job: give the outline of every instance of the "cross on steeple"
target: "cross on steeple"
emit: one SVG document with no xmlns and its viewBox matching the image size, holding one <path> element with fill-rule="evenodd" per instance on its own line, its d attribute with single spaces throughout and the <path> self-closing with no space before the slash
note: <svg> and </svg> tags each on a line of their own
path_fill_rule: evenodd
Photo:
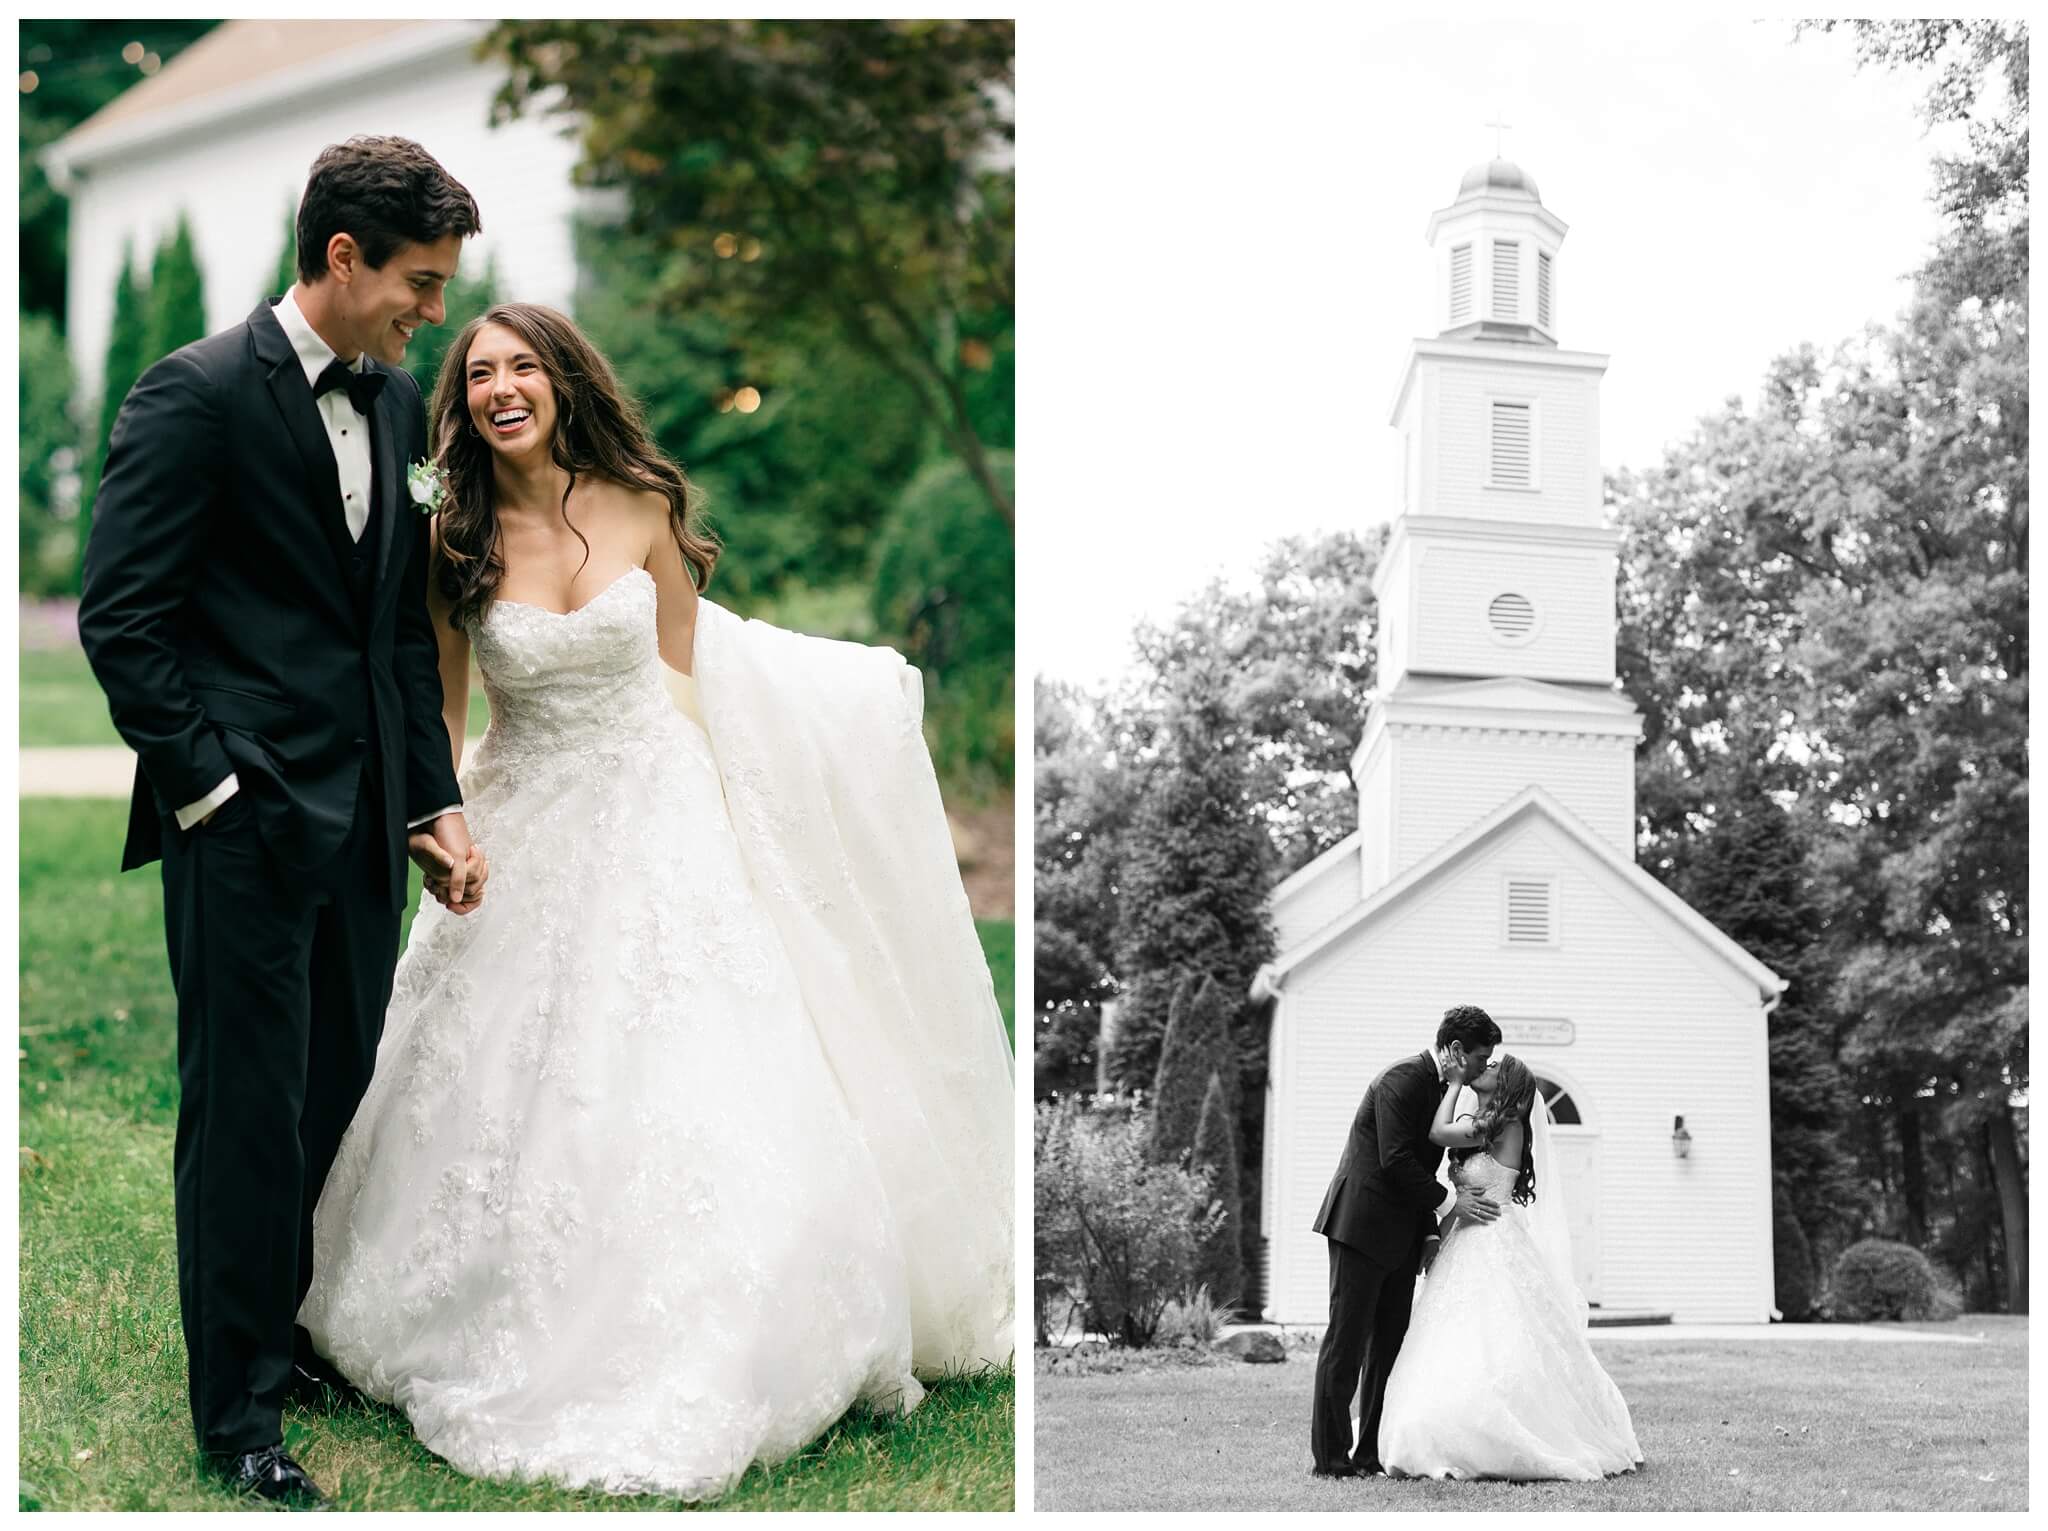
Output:
<svg viewBox="0 0 2048 1531">
<path fill-rule="evenodd" d="M 1498 119 L 1498 113 L 1496 119 L 1483 124 L 1496 130 L 1496 145 L 1495 158 L 1500 158 L 1502 154 L 1501 134 L 1512 125 Z"/>
</svg>

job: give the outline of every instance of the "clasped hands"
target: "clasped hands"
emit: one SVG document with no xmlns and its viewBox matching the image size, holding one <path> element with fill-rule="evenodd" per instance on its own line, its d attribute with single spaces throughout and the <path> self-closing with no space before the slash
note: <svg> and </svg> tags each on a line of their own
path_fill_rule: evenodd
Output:
<svg viewBox="0 0 2048 1531">
<path fill-rule="evenodd" d="M 408 853 L 422 872 L 425 888 L 441 905 L 458 915 L 467 915 L 480 905 L 489 873 L 488 863 L 482 851 L 471 842 L 462 813 L 447 813 L 413 830 L 408 839 Z"/>
</svg>

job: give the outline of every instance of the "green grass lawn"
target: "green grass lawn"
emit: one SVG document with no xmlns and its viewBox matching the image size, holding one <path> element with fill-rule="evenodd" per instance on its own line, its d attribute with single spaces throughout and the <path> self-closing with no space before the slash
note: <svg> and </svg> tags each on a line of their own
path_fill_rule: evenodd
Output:
<svg viewBox="0 0 2048 1531">
<path fill-rule="evenodd" d="M 29 651 L 25 649 L 19 654 L 20 716 L 20 744 L 21 748 L 52 747 L 119 746 L 123 744 L 110 721 L 105 697 L 92 674 L 81 649 Z M 469 702 L 468 738 L 480 738 L 490 715 L 480 678 L 472 671 Z"/>
<path fill-rule="evenodd" d="M 223 1509 L 230 1501 L 200 1473 L 191 1438 L 175 1279 L 170 1166 L 176 1104 L 174 1011 L 163 944 L 157 873 L 114 874 L 126 804 L 31 798 L 20 803 L 20 1209 L 19 1466 L 23 1509 Z M 1007 1371 L 944 1382 L 905 1420 L 852 1415 L 801 1455 L 771 1470 L 754 1468 L 721 1507 L 753 1509 L 1008 1509 L 1013 1503 L 1014 1377 Z M 373 1404 L 326 1416 L 287 1412 L 286 1444 L 347 1509 L 673 1509 L 668 1501 L 476 1482 L 453 1472 L 417 1445 L 402 1414 Z M 986 921 L 979 927 L 1007 1016 L 1014 983 L 1014 927 Z"/>
<path fill-rule="evenodd" d="M 1035 1378 L 1036 1509 L 1051 1510 L 1769 1510 L 2022 1510 L 2027 1508 L 2027 1319 L 1974 1315 L 1929 1331 L 1987 1336 L 1981 1345 L 1804 1342 L 1594 1341 L 1597 1353 L 1629 1403 L 1645 1463 L 1637 1472 L 1598 1483 L 1521 1484 L 1422 1480 L 1326 1480 L 1311 1478 L 1308 1430 L 1315 1351 L 1293 1351 L 1282 1365 L 1225 1365 Z"/>
</svg>

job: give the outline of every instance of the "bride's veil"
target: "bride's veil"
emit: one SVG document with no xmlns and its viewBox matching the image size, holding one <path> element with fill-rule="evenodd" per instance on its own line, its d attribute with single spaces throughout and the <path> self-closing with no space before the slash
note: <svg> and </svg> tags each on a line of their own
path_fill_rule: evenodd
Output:
<svg viewBox="0 0 2048 1531">
<path fill-rule="evenodd" d="M 1527 1210 L 1532 1235 L 1548 1272 L 1573 1305 L 1579 1326 L 1586 1324 L 1589 1307 L 1575 1279 L 1568 1226 L 1557 1159 L 1552 1152 L 1553 1140 L 1548 1108 L 1539 1085 L 1532 1115 L 1532 1150 L 1536 1172 L 1535 1196 Z"/>
</svg>

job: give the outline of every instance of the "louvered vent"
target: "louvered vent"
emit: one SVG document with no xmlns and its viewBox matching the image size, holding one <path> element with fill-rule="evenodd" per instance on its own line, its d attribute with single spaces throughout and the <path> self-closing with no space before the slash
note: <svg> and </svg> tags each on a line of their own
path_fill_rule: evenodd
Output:
<svg viewBox="0 0 2048 1531">
<path fill-rule="evenodd" d="M 1532 430 L 1531 409 L 1528 404 L 1494 401 L 1492 405 L 1492 485 L 1525 488 L 1532 486 Z"/>
<path fill-rule="evenodd" d="M 1539 252 L 1537 263 L 1537 323 L 1546 329 L 1553 329 L 1552 306 L 1552 272 L 1553 258 L 1548 252 Z"/>
<path fill-rule="evenodd" d="M 1535 615 L 1532 602 L 1525 596 L 1511 592 L 1499 595 L 1488 606 L 1488 619 L 1494 633 L 1505 642 L 1520 642 L 1532 635 L 1535 625 Z"/>
<path fill-rule="evenodd" d="M 1473 296 L 1473 270 L 1472 247 L 1468 244 L 1454 247 L 1451 253 L 1450 280 L 1450 325 L 1456 326 L 1469 320 L 1472 312 Z"/>
<path fill-rule="evenodd" d="M 1512 242 L 1496 241 L 1492 247 L 1493 275 L 1493 294 L 1492 317 L 1497 320 L 1515 321 L 1519 316 L 1518 276 L 1519 272 L 1518 245 Z"/>
<path fill-rule="evenodd" d="M 1553 940 L 1552 885 L 1547 881 L 1511 879 L 1506 882 L 1506 912 L 1507 940 L 1510 944 L 1549 945 Z"/>
</svg>

